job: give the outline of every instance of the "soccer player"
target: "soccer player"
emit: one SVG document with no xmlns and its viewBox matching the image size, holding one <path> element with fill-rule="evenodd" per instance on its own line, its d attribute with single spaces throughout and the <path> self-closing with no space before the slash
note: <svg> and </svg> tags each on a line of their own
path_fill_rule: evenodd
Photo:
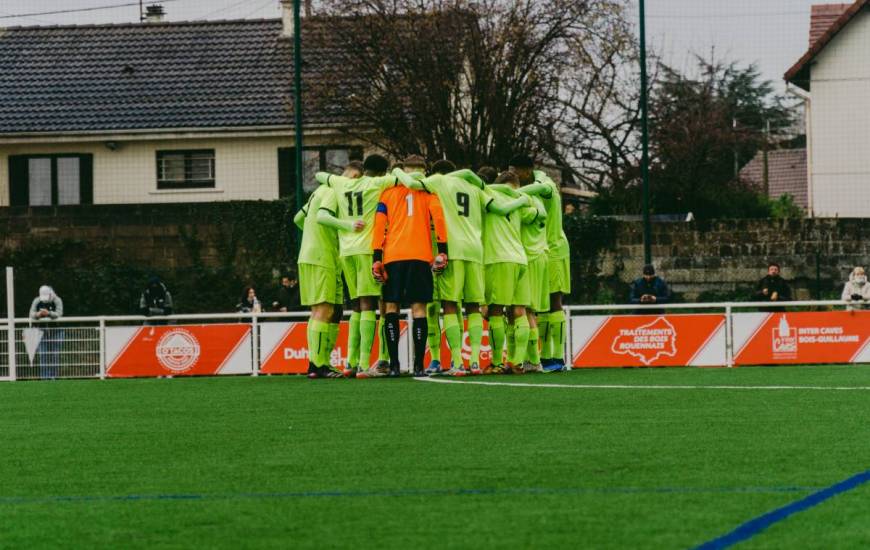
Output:
<svg viewBox="0 0 870 550">
<path fill-rule="evenodd" d="M 440 273 L 447 265 L 447 233 L 440 203 L 437 196 L 424 191 L 411 190 L 404 186 L 394 186 L 384 191 L 378 204 L 372 243 L 374 253 L 371 271 L 375 279 L 384 284 L 383 296 L 386 303 L 385 326 L 390 359 L 390 376 L 396 377 L 400 375 L 398 348 L 400 332 L 399 311 L 401 303 L 410 303 L 413 317 L 412 335 L 414 354 L 414 376 L 424 376 L 423 362 L 427 337 L 426 304 L 433 299 L 433 272 Z M 430 236 L 430 226 L 435 228 L 438 254 L 433 257 Z"/>
<path fill-rule="evenodd" d="M 531 331 L 525 308 L 530 305 L 530 294 L 529 281 L 525 274 L 528 264 L 521 235 L 524 212 L 520 211 L 516 215 L 504 217 L 489 213 L 485 217 L 484 234 L 486 293 L 489 317 L 492 364 L 488 370 L 495 374 L 521 373 Z M 486 186 L 489 192 L 503 194 L 505 201 L 516 197 L 519 180 L 516 174 L 505 171 L 496 180 L 496 184 Z M 505 312 L 508 308 L 511 313 L 515 344 L 509 347 L 510 352 L 505 366 L 502 352 L 506 337 Z M 518 194 L 529 209 L 532 201 L 528 195 Z"/>
<path fill-rule="evenodd" d="M 534 170 L 534 161 L 528 155 L 517 155 L 510 160 L 511 170 L 517 173 L 522 185 L 521 191 L 541 197 L 547 212 L 548 270 L 550 302 L 549 315 L 539 315 L 539 328 L 542 338 L 542 359 L 543 367 L 546 372 L 559 372 L 565 368 L 566 317 L 562 306 L 563 296 L 570 293 L 571 288 L 570 273 L 570 251 L 569 244 L 562 225 L 562 202 L 560 188 L 544 171 Z"/>
<path fill-rule="evenodd" d="M 327 378 L 341 376 L 331 369 L 330 356 L 338 335 L 338 324 L 342 314 L 343 292 L 338 254 L 339 250 L 337 229 L 360 233 L 365 223 L 361 221 L 351 222 L 336 219 L 334 210 L 323 204 L 333 193 L 328 184 L 321 184 L 311 195 L 307 203 L 294 217 L 294 222 L 303 232 L 298 262 L 299 269 L 300 295 L 302 304 L 311 307 L 311 317 L 309 321 L 307 335 L 309 355 L 308 378 Z M 349 163 L 342 176 L 350 178 L 360 178 L 362 166 L 358 163 Z"/>
<path fill-rule="evenodd" d="M 384 175 L 389 166 L 388 160 L 379 154 L 368 155 L 363 164 L 363 177 L 355 179 L 321 172 L 316 175 L 317 180 L 330 186 L 334 192 L 323 202 L 327 209 L 335 211 L 339 219 L 354 222 L 363 221 L 363 228 L 358 231 L 339 231 L 339 240 L 342 269 L 350 296 L 353 310 L 349 325 L 348 360 L 345 375 L 349 377 L 366 378 L 377 373 L 368 369 L 377 324 L 375 310 L 382 289 L 371 273 L 372 255 L 371 245 L 375 214 L 380 194 L 387 187 L 396 185 L 396 177 Z"/>
<path fill-rule="evenodd" d="M 527 198 L 519 197 L 506 201 L 484 192 L 482 180 L 469 170 L 456 171 L 454 163 L 442 159 L 433 164 L 431 177 L 416 181 L 402 170 L 394 170 L 393 174 L 404 184 L 413 189 L 424 189 L 434 192 L 438 197 L 442 207 L 449 240 L 450 261 L 445 270 L 436 280 L 436 287 L 444 312 L 444 331 L 451 354 L 451 367 L 447 374 L 453 376 L 465 376 L 468 372 L 464 366 L 461 353 L 463 332 L 463 320 L 460 304 L 464 305 L 468 320 L 468 328 L 471 351 L 469 365 L 471 374 L 480 374 L 479 357 L 483 333 L 483 319 L 480 309 L 486 298 L 485 289 L 483 230 L 485 212 L 505 216 L 529 203 Z M 438 374 L 441 370 L 430 367 L 426 374 Z M 437 345 L 440 346 L 440 330 Z M 426 323 L 433 323 L 430 317 Z"/>
<path fill-rule="evenodd" d="M 523 364 L 523 373 L 536 372 L 542 372 L 539 343 L 538 316 L 548 315 L 550 304 L 549 300 L 548 251 L 546 221 L 547 213 L 543 203 L 539 197 L 531 195 L 532 207 L 524 210 L 521 236 L 528 263 L 528 268 L 525 274 L 530 290 L 530 306 L 527 311 L 530 328 L 526 360 Z"/>
</svg>

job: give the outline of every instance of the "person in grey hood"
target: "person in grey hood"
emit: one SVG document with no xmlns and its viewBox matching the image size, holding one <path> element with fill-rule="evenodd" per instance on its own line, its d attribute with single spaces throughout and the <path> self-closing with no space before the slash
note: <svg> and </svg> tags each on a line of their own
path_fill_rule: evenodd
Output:
<svg viewBox="0 0 870 550">
<path fill-rule="evenodd" d="M 845 284 L 842 294 L 842 300 L 848 303 L 847 310 L 860 309 L 868 309 L 870 305 L 870 286 L 867 282 L 867 277 L 863 267 L 858 266 L 853 269 L 848 280 Z"/>
<path fill-rule="evenodd" d="M 39 294 L 32 302 L 29 315 L 30 319 L 40 324 L 40 337 L 37 349 L 37 357 L 40 379 L 56 379 L 60 373 L 60 357 L 64 336 L 64 330 L 59 327 L 48 326 L 48 322 L 60 319 L 64 313 L 62 300 L 50 286 L 44 285 L 39 288 Z"/>
</svg>

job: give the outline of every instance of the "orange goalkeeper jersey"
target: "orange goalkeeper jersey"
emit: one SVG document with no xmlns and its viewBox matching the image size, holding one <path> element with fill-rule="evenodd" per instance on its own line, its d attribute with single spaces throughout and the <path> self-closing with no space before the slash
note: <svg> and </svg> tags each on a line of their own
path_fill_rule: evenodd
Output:
<svg viewBox="0 0 870 550">
<path fill-rule="evenodd" d="M 383 264 L 406 260 L 419 260 L 431 263 L 433 259 L 431 231 L 434 227 L 437 243 L 447 243 L 447 232 L 441 205 L 437 195 L 419 190 L 410 190 L 404 186 L 393 186 L 382 192 L 378 206 L 374 225 L 372 246 L 373 250 L 383 250 Z"/>
</svg>

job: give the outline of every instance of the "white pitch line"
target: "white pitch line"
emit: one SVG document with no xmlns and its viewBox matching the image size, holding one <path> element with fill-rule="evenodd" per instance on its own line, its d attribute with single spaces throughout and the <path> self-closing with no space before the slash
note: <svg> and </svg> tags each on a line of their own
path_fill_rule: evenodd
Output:
<svg viewBox="0 0 870 550">
<path fill-rule="evenodd" d="M 589 389 L 668 390 L 703 390 L 707 389 L 718 390 L 766 390 L 770 391 L 781 390 L 835 391 L 870 391 L 870 386 L 844 387 L 800 386 L 739 386 L 717 385 L 687 385 L 677 386 L 655 385 L 583 385 L 579 384 L 527 383 L 494 382 L 474 381 L 464 381 L 441 378 L 427 378 L 415 379 L 421 381 L 452 384 L 467 385 L 502 386 L 546 388 Z"/>
</svg>

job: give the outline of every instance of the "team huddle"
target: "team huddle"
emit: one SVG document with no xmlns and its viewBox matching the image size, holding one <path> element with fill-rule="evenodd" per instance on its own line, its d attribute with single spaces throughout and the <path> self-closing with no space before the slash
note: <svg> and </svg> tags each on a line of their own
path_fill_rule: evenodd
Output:
<svg viewBox="0 0 870 550">
<path fill-rule="evenodd" d="M 411 306 L 414 376 L 500 374 L 561 371 L 565 366 L 566 321 L 561 297 L 570 292 L 569 245 L 562 227 L 562 207 L 559 187 L 524 154 L 511 158 L 508 170 L 499 174 L 492 168 L 457 170 L 451 161 L 439 160 L 428 167 L 424 158 L 411 155 L 390 171 L 388 159 L 376 154 L 348 164 L 341 175 L 317 173 L 318 187 L 293 220 L 304 231 L 298 261 L 301 301 L 312 310 L 308 328 L 309 378 L 399 376 L 400 307 Z M 343 370 L 335 369 L 329 361 L 338 336 L 344 301 L 343 276 L 351 302 L 347 363 Z M 480 369 L 485 316 L 488 322 L 492 364 Z M 463 361 L 462 344 L 466 319 L 470 346 L 468 362 Z M 449 365 L 441 363 L 442 327 L 451 358 Z M 375 334 L 379 335 L 378 363 L 371 366 Z M 430 365 L 423 365 L 427 344 L 430 352 Z"/>
</svg>

